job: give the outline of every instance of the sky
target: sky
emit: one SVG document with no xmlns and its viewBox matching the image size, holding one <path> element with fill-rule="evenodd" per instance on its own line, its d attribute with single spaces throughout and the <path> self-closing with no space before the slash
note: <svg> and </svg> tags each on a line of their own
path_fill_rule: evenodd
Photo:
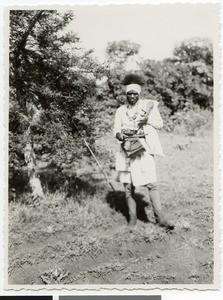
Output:
<svg viewBox="0 0 223 300">
<path fill-rule="evenodd" d="M 204 4 L 165 4 L 153 5 L 149 4 L 111 5 L 78 5 L 74 6 L 75 18 L 66 29 L 71 30 L 78 34 L 81 40 L 83 48 L 94 49 L 95 55 L 101 62 L 105 57 L 105 50 L 108 42 L 124 40 L 128 40 L 141 44 L 139 57 L 157 60 L 161 60 L 171 56 L 175 45 L 183 40 L 195 37 L 206 37 L 212 40 L 217 29 L 219 10 L 218 4 Z"/>
</svg>

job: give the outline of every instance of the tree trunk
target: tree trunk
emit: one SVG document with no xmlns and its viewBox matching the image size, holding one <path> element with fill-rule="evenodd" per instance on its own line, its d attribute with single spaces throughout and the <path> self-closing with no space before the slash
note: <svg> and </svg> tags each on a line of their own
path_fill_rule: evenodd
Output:
<svg viewBox="0 0 223 300">
<path fill-rule="evenodd" d="M 25 133 L 26 139 L 26 145 L 24 151 L 25 163 L 26 161 L 28 172 L 29 182 L 32 192 L 32 196 L 33 200 L 36 200 L 40 198 L 43 198 L 44 195 L 40 179 L 38 177 L 36 170 L 37 170 L 36 161 L 36 156 L 34 151 L 33 142 L 33 138 L 32 134 L 31 127 L 32 122 L 37 122 L 39 118 L 40 114 L 40 112 L 38 109 L 37 110 L 33 104 L 29 104 L 27 108 L 31 121 Z"/>
</svg>

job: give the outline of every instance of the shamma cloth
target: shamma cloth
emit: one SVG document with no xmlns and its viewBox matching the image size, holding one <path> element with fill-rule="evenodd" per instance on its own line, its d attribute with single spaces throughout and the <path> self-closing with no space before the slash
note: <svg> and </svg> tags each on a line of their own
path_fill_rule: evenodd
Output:
<svg viewBox="0 0 223 300">
<path fill-rule="evenodd" d="M 136 111 L 139 116 L 142 109 L 144 110 L 149 101 L 153 103 L 153 107 L 149 115 L 148 124 L 144 125 L 143 128 L 144 132 L 146 135 L 145 139 L 141 138 L 140 140 L 144 147 L 145 147 L 146 151 L 137 157 L 133 159 L 126 158 L 125 154 L 122 149 L 120 144 L 120 149 L 116 156 L 116 170 L 118 173 L 117 179 L 123 183 L 130 183 L 132 182 L 134 186 L 142 186 L 151 183 L 157 182 L 156 169 L 154 155 L 164 156 L 164 155 L 159 139 L 158 134 L 156 129 L 162 128 L 163 122 L 160 114 L 158 108 L 158 102 L 153 100 L 138 100 L 136 107 Z M 130 128 L 132 129 L 136 128 L 135 120 L 130 119 L 128 116 L 128 106 L 127 104 L 118 108 L 115 117 L 114 136 L 117 132 L 121 132 L 123 128 L 124 129 Z"/>
</svg>

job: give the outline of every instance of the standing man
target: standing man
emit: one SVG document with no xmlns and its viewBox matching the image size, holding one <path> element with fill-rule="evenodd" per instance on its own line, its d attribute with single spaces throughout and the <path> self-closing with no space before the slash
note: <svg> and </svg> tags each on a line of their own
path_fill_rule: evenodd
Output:
<svg viewBox="0 0 223 300">
<path fill-rule="evenodd" d="M 174 227 L 171 223 L 167 221 L 162 212 L 160 200 L 160 194 L 158 188 L 155 162 L 154 155 L 159 155 L 164 156 L 160 142 L 158 137 L 157 130 L 163 128 L 163 122 L 158 109 L 158 102 L 153 100 L 140 99 L 142 81 L 141 77 L 134 74 L 130 74 L 125 77 L 124 84 L 126 87 L 126 103 L 117 109 L 115 116 L 114 135 L 121 143 L 119 152 L 116 156 L 116 170 L 118 173 L 118 180 L 124 184 L 125 192 L 129 210 L 130 220 L 129 225 L 135 225 L 137 221 L 136 210 L 136 203 L 134 199 L 135 186 L 144 186 L 148 188 L 150 197 L 152 204 L 156 221 L 160 226 L 168 228 L 170 230 L 174 229 Z M 123 147 L 128 138 L 131 133 L 135 136 L 139 132 L 144 133 L 144 137 L 140 136 L 138 140 L 144 148 L 141 153 L 133 157 L 127 157 Z"/>
</svg>

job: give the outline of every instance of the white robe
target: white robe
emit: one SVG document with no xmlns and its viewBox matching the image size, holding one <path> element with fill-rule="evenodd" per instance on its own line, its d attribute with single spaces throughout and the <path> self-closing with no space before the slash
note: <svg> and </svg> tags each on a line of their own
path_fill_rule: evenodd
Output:
<svg viewBox="0 0 223 300">
<path fill-rule="evenodd" d="M 163 122 L 160 114 L 158 108 L 158 102 L 153 100 L 143 100 L 138 100 L 137 105 L 136 111 L 140 114 L 141 109 L 145 107 L 147 101 L 153 101 L 153 107 L 149 115 L 148 120 L 148 124 L 143 125 L 143 130 L 146 135 L 145 139 L 140 139 L 141 143 L 145 146 L 146 151 L 139 156 L 133 159 L 127 159 L 120 145 L 120 151 L 116 155 L 116 170 L 118 173 L 118 180 L 123 183 L 130 183 L 132 182 L 134 186 L 142 186 L 151 183 L 157 182 L 156 169 L 154 155 L 164 156 L 164 155 L 159 139 L 158 134 L 156 129 L 159 129 L 163 127 Z M 121 132 L 123 128 L 127 128 L 131 129 L 135 128 L 135 121 L 129 119 L 127 115 L 127 105 L 122 105 L 124 106 L 119 107 L 115 115 L 114 136 L 117 132 Z"/>
</svg>

